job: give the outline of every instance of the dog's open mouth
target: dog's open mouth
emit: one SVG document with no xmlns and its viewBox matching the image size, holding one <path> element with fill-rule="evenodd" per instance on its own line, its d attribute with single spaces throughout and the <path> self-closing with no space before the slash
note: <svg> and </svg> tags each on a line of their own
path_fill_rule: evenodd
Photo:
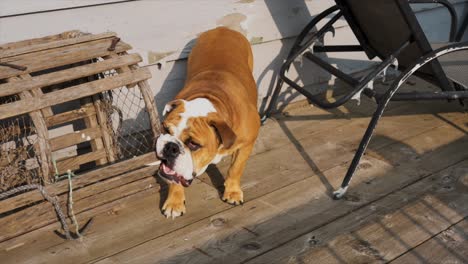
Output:
<svg viewBox="0 0 468 264">
<path fill-rule="evenodd" d="M 186 180 L 184 177 L 176 172 L 167 165 L 165 161 L 162 161 L 159 170 L 159 175 L 169 181 L 176 182 L 174 183 L 180 184 L 185 187 L 187 187 L 190 185 L 191 181 Z"/>
</svg>

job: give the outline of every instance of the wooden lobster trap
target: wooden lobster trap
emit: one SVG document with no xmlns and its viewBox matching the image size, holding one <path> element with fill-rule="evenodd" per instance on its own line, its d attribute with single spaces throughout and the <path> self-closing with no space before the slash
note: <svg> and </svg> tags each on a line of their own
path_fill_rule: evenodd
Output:
<svg viewBox="0 0 468 264">
<path fill-rule="evenodd" d="M 78 175 L 73 181 L 75 191 L 95 183 L 108 189 L 116 186 L 118 181 L 112 178 L 125 174 L 155 160 L 153 149 L 153 141 L 159 130 L 159 123 L 153 96 L 147 81 L 151 76 L 149 70 L 138 66 L 142 59 L 139 55 L 126 53 L 132 47 L 120 40 L 115 33 L 87 34 L 77 31 L 69 31 L 61 34 L 42 38 L 0 45 L 0 194 L 31 183 L 42 186 L 49 194 L 59 196 L 65 194 L 68 184 L 62 181 L 63 175 L 72 173 Z M 43 199 L 39 192 L 19 192 L 16 196 L 6 195 L 0 198 L 0 221 L 4 224 L 9 221 L 9 217 L 18 218 L 18 208 L 28 208 Z M 54 220 L 52 216 L 17 230 L 13 228 L 0 231 L 0 241 L 47 223 Z M 148 173 L 152 169 L 143 169 Z M 74 197 L 80 197 L 80 191 Z"/>
</svg>

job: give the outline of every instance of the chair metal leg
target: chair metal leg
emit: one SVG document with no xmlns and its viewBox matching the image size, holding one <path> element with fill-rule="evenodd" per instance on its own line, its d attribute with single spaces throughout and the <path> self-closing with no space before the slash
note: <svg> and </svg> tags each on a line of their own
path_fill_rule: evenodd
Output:
<svg viewBox="0 0 468 264">
<path fill-rule="evenodd" d="M 379 101 L 377 109 L 374 113 L 372 118 L 361 141 L 358 149 L 355 154 L 346 174 L 339 189 L 333 192 L 333 199 L 337 200 L 343 197 L 347 190 L 350 182 L 358 166 L 361 159 L 364 154 L 372 136 L 376 126 L 382 115 L 386 107 L 393 96 L 400 86 L 404 83 L 397 79 L 392 86 Z"/>
<path fill-rule="evenodd" d="M 261 122 L 262 124 L 270 117 L 274 107 L 276 104 L 277 99 L 281 90 L 282 86 L 284 82 L 280 77 L 279 74 L 277 78 L 276 86 L 273 92 L 272 97 L 264 114 L 261 119 Z"/>
<path fill-rule="evenodd" d="M 382 115 L 387 103 L 383 100 L 379 104 L 378 108 L 375 112 L 363 137 L 351 163 L 339 189 L 333 192 L 333 199 L 337 200 L 343 197 L 347 190 L 350 182 L 368 145 L 373 134 L 375 128 Z M 387 98 L 385 100 L 390 100 Z"/>
<path fill-rule="evenodd" d="M 333 198 L 338 199 L 342 198 L 346 192 L 349 186 L 349 184 L 368 145 L 374 130 L 387 105 L 397 91 L 408 78 L 421 67 L 435 59 L 446 54 L 462 50 L 468 50 L 468 42 L 463 42 L 450 45 L 436 50 L 431 53 L 424 56 L 416 61 L 409 67 L 394 81 L 392 85 L 379 100 L 377 109 L 374 113 L 370 123 L 367 129 L 356 153 L 339 189 L 333 193 Z M 459 92 L 462 97 L 462 92 Z"/>
</svg>

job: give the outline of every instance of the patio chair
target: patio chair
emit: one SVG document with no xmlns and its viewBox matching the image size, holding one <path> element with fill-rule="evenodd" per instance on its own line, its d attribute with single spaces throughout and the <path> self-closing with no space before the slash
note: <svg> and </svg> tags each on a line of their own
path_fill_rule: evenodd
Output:
<svg viewBox="0 0 468 264">
<path fill-rule="evenodd" d="M 357 95 L 363 94 L 375 100 L 378 105 L 375 111 L 340 187 L 333 194 L 334 199 L 340 199 L 345 193 L 370 140 L 374 130 L 389 101 L 440 100 L 453 100 L 458 99 L 462 104 L 464 99 L 468 98 L 468 67 L 463 68 L 463 64 L 468 65 L 468 42 L 459 42 L 468 23 L 468 19 L 465 19 L 459 33 L 457 33 L 457 17 L 453 6 L 445 0 L 412 0 L 335 0 L 336 4 L 315 17 L 302 31 L 297 38 L 280 70 L 276 86 L 273 92 L 269 105 L 263 116 L 263 120 L 269 117 L 275 104 L 283 84 L 286 83 L 303 95 L 312 103 L 322 108 L 328 109 L 342 105 Z M 289 67 L 299 56 L 303 56 L 347 84 L 352 88 L 346 93 L 333 101 L 326 100 L 319 94 L 313 94 L 286 76 Z M 443 4 L 450 12 L 451 20 L 450 39 L 448 45 L 431 45 L 426 38 L 409 3 L 435 3 Z M 382 61 L 365 76 L 359 80 L 341 71 L 319 57 L 314 53 L 331 52 L 353 52 L 363 50 L 369 59 L 377 57 Z M 360 45 L 323 45 L 319 41 L 327 31 L 334 31 L 333 24 L 342 17 L 346 20 L 357 39 Z M 385 93 L 378 93 L 372 89 L 368 88 L 369 84 L 391 65 L 395 64 L 395 59 L 400 73 L 390 86 Z M 439 87 L 441 91 L 427 92 L 396 92 L 411 75 L 415 75 Z M 324 26 L 315 30 L 316 24 L 325 18 L 329 18 Z M 461 52 L 455 56 L 448 53 Z"/>
</svg>

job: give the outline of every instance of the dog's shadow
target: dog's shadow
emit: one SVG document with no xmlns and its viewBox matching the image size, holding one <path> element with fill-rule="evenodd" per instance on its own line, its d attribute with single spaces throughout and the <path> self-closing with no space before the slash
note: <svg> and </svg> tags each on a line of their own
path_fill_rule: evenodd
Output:
<svg viewBox="0 0 468 264">
<path fill-rule="evenodd" d="M 169 185 L 158 175 L 158 170 L 153 176 L 157 184 L 159 184 L 160 188 L 159 192 L 160 196 L 159 203 L 159 208 L 162 214 L 163 212 L 162 208 L 168 196 Z"/>
<path fill-rule="evenodd" d="M 212 164 L 213 165 L 209 165 L 206 171 L 206 173 L 208 176 L 212 184 L 216 189 L 221 200 L 224 193 L 225 188 L 224 185 L 225 180 L 223 175 L 220 171 L 216 165 Z"/>
</svg>

